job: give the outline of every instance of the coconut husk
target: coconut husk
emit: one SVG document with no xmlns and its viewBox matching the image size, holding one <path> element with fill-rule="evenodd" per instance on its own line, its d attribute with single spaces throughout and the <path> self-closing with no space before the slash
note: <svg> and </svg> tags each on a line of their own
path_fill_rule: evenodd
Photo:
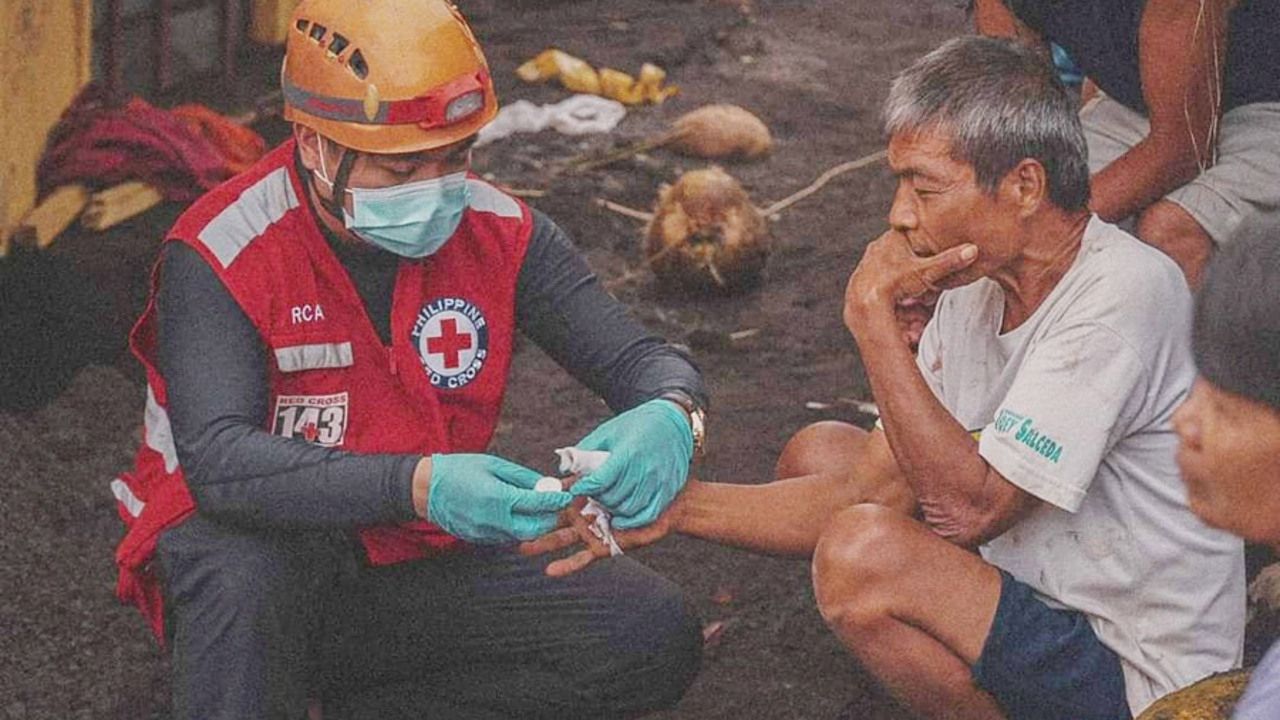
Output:
<svg viewBox="0 0 1280 720">
<path fill-rule="evenodd" d="M 675 184 L 661 187 L 653 218 L 649 221 L 645 234 L 645 251 L 651 268 L 659 280 L 690 288 L 731 292 L 752 287 L 761 279 L 769 252 L 769 237 L 766 222 L 738 181 L 720 168 L 714 166 L 685 173 Z"/>
<path fill-rule="evenodd" d="M 577 159 L 569 162 L 570 170 L 580 173 L 600 168 L 660 147 L 668 147 L 687 155 L 713 160 L 756 159 L 770 152 L 773 142 L 769 129 L 759 118 L 744 108 L 730 104 L 713 104 L 700 107 L 677 118 L 667 131 L 598 157 Z"/>
<path fill-rule="evenodd" d="M 710 159 L 725 159 L 734 158 L 753 159 L 765 155 L 772 149 L 773 141 L 768 127 L 756 116 L 740 106 L 729 104 L 713 104 L 698 108 L 680 117 L 673 123 L 670 147 L 684 154 Z"/>
<path fill-rule="evenodd" d="M 1162 697 L 1146 709 L 1136 720 L 1229 720 L 1233 709 L 1248 682 L 1249 670 L 1237 671 L 1215 674 L 1188 687 Z"/>
</svg>

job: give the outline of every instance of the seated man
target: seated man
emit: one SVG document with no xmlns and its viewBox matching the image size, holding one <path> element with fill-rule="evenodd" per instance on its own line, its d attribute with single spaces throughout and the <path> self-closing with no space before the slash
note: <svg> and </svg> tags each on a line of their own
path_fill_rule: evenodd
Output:
<svg viewBox="0 0 1280 720">
<path fill-rule="evenodd" d="M 1280 4 L 1270 0 L 1082 0 L 1076 3 L 1041 0 L 975 0 L 975 20 L 980 33 L 1051 42 L 1064 47 L 1102 94 L 1087 102 L 1082 112 L 1092 175 L 1091 209 L 1107 222 L 1134 217 L 1137 237 L 1165 251 L 1180 265 L 1193 287 L 1214 246 L 1229 242 L 1242 222 L 1256 216 L 1280 222 L 1280 39 Z"/>
<path fill-rule="evenodd" d="M 1249 227 L 1209 265 L 1197 299 L 1193 325 L 1193 348 L 1200 375 L 1187 401 L 1174 413 L 1174 427 L 1180 442 L 1177 458 L 1188 491 L 1191 509 L 1208 524 L 1225 529 L 1257 543 L 1280 547 L 1280 475 L 1276 464 L 1280 454 L 1280 226 Z M 1280 715 L 1280 647 L 1274 646 L 1255 669 L 1244 695 L 1236 705 L 1232 720 L 1272 720 Z"/>
<path fill-rule="evenodd" d="M 303 0 L 291 20 L 282 75 L 285 111 L 295 135 L 249 170 L 207 194 L 184 213 L 166 238 L 151 300 L 132 338 L 149 380 L 144 433 L 135 470 L 112 484 L 128 529 L 117 551 L 120 596 L 140 606 L 171 651 L 173 718 L 297 718 L 318 698 L 327 717 L 626 717 L 675 703 L 696 674 L 701 644 L 698 621 L 677 587 L 630 559 L 617 558 L 572 583 L 556 582 L 512 546 L 555 527 L 557 511 L 574 501 L 566 492 L 534 492 L 540 473 L 485 453 L 497 422 L 518 328 L 619 412 L 578 445 L 611 455 L 585 482 L 625 527 L 651 523 L 685 482 L 704 394 L 699 374 L 686 355 L 643 331 L 604 290 L 554 222 L 470 173 L 471 144 L 497 110 L 489 69 L 469 27 L 447 0 Z"/>
<path fill-rule="evenodd" d="M 650 528 L 620 533 L 621 544 L 642 544 L 674 531 L 766 552 L 811 555 L 820 612 L 845 645 L 905 705 L 922 718 L 1125 719 L 1165 693 L 1241 662 L 1245 568 L 1240 540 L 1202 525 L 1189 511 L 1178 479 L 1170 421 L 1195 376 L 1188 343 L 1192 299 L 1177 266 L 1164 255 L 1089 213 L 1085 143 L 1074 101 L 1035 51 L 997 39 L 969 37 L 951 41 L 912 66 L 895 81 L 886 105 L 889 163 L 899 179 L 886 233 L 869 246 L 848 283 L 843 310 L 882 413 L 882 426 L 869 434 L 841 422 L 812 425 L 791 438 L 778 463 L 776 482 L 756 486 L 692 482 Z M 895 315 L 895 302 L 942 288 L 937 310 L 913 358 Z M 548 568 L 566 573 L 593 560 L 587 549 Z M 525 548 L 533 552 L 573 541 L 568 528 Z"/>
</svg>

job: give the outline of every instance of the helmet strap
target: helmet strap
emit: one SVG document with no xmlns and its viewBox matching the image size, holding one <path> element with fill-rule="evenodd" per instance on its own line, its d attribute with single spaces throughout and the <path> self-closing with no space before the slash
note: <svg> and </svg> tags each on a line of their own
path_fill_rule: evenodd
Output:
<svg viewBox="0 0 1280 720">
<path fill-rule="evenodd" d="M 355 159 L 356 153 L 340 145 L 340 156 L 334 179 L 330 180 L 325 169 L 324 144 L 327 139 L 317 133 L 317 148 L 323 181 L 330 186 L 330 196 L 326 198 L 316 191 L 317 197 L 324 209 L 337 219 L 345 223 L 344 210 L 344 196 Z M 313 170 L 312 175 L 313 186 L 317 179 L 317 176 Z"/>
<path fill-rule="evenodd" d="M 331 197 L 325 204 L 330 213 L 339 220 L 344 220 L 344 205 L 343 201 L 347 186 L 357 153 L 343 147 L 338 167 L 334 178 Z"/>
</svg>

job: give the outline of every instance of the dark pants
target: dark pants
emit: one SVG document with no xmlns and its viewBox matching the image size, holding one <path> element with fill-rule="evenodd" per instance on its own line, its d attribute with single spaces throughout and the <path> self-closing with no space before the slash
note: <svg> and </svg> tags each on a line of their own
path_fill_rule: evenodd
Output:
<svg viewBox="0 0 1280 720">
<path fill-rule="evenodd" d="M 307 698 L 320 698 L 325 718 L 558 718 L 627 717 L 667 707 L 678 701 L 698 671 L 701 646 L 700 626 L 694 611 L 675 585 L 625 556 L 604 560 L 569 578 L 550 579 L 541 572 L 548 559 L 524 559 L 510 549 L 474 549 L 439 558 L 376 568 L 363 565 L 357 544 L 344 532 L 269 533 L 242 531 L 196 516 L 162 535 L 157 552 L 165 591 L 167 634 L 172 653 L 174 719 L 302 718 Z"/>
</svg>

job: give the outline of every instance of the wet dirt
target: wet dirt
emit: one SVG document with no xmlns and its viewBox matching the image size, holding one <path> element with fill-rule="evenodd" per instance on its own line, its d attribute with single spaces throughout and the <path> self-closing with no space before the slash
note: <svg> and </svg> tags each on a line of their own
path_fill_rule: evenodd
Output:
<svg viewBox="0 0 1280 720">
<path fill-rule="evenodd" d="M 567 158 L 611 149 L 662 131 L 677 116 L 707 102 L 732 102 L 748 108 L 770 125 L 777 146 L 764 161 L 724 164 L 761 207 L 804 187 L 827 168 L 881 149 L 878 110 L 894 73 L 938 43 L 967 29 L 957 4 L 938 0 L 788 1 L 654 0 L 571 1 L 459 0 L 486 49 L 502 101 L 555 102 L 569 94 L 557 86 L 520 84 L 511 71 L 547 46 L 556 46 L 596 64 L 634 73 L 644 61 L 662 65 L 682 92 L 662 105 L 636 107 L 608 136 L 519 135 L 475 151 L 475 167 L 506 187 L 530 192 L 527 201 L 563 225 L 604 281 L 614 281 L 641 266 L 641 222 L 598 207 L 597 197 L 647 211 L 661 184 L 705 163 L 660 149 L 577 177 L 553 172 Z M 128 465 L 139 434 L 144 391 L 124 362 L 79 368 L 59 395 L 39 410 L 0 412 L 0 553 L 0 718 L 167 718 L 167 662 L 136 613 L 115 603 L 111 552 L 120 530 L 107 483 Z M 708 452 L 695 469 L 701 479 L 745 483 L 765 482 L 786 439 L 805 424 L 828 418 L 870 424 L 853 401 L 868 398 L 867 383 L 840 315 L 842 290 L 865 242 L 881 233 L 893 186 L 882 163 L 841 176 L 770 223 L 773 252 L 761 287 L 733 296 L 679 294 L 660 287 L 644 272 L 613 290 L 650 329 L 691 348 L 712 392 Z M 906 717 L 868 681 L 823 625 L 815 610 L 807 561 L 764 557 L 687 538 L 672 538 L 634 554 L 681 584 L 719 631 L 709 644 L 702 674 L 678 708 L 657 715 L 665 720 L 795 718 L 888 720 Z M 520 344 L 493 452 L 550 471 L 553 448 L 574 442 L 608 414 L 604 406 L 528 342 Z M 64 343 L 68 358 L 82 351 L 73 332 Z"/>
</svg>

